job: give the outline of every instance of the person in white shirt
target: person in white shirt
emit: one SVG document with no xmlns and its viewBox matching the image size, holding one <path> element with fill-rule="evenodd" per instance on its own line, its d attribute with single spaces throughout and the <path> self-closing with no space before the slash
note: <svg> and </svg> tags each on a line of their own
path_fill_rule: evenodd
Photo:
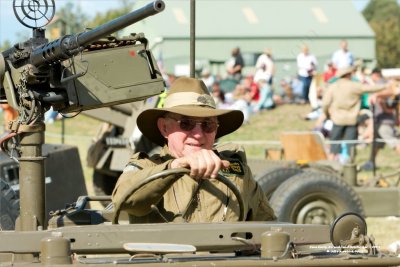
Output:
<svg viewBox="0 0 400 267">
<path fill-rule="evenodd" d="M 318 63 L 316 57 L 312 54 L 309 51 L 309 49 L 307 45 L 302 46 L 302 51 L 297 57 L 298 76 L 301 81 L 302 81 L 303 85 L 303 99 L 305 103 L 309 103 L 309 91 L 312 79 L 316 71 Z"/>
<path fill-rule="evenodd" d="M 265 48 L 263 54 L 260 55 L 257 60 L 255 65 L 256 69 L 255 77 L 254 78 L 255 82 L 259 82 L 257 81 L 261 79 L 266 79 L 268 83 L 268 84 L 272 85 L 273 81 L 273 77 L 275 72 L 275 65 L 272 56 L 272 52 L 270 48 Z"/>
<path fill-rule="evenodd" d="M 332 56 L 332 60 L 333 66 L 337 69 L 341 69 L 353 66 L 354 64 L 354 59 L 353 54 L 349 51 L 348 46 L 348 44 L 346 40 L 341 40 L 340 45 L 340 49 L 334 52 Z"/>
</svg>

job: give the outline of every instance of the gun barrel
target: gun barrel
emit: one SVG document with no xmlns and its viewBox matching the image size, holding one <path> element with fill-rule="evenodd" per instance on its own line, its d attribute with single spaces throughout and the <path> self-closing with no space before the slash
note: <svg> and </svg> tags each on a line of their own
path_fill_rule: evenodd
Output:
<svg viewBox="0 0 400 267">
<path fill-rule="evenodd" d="M 81 47 L 83 47 L 101 38 L 146 18 L 152 15 L 154 15 L 164 10 L 166 4 L 161 0 L 156 0 L 130 13 L 113 20 L 86 32 L 68 36 L 64 36 L 43 46 L 32 51 L 31 58 L 31 65 L 40 66 L 43 64 L 48 63 L 52 64 L 61 60 L 65 60 L 79 53 Z"/>
<path fill-rule="evenodd" d="M 158 13 L 164 10 L 165 6 L 164 2 L 160 0 L 157 0 L 137 10 L 123 16 L 115 19 L 107 23 L 87 32 L 82 32 L 84 33 L 78 35 L 77 41 L 80 46 L 84 46 L 89 44 L 98 39 L 105 36 L 117 31 L 129 25 L 133 24 L 150 16 Z"/>
</svg>

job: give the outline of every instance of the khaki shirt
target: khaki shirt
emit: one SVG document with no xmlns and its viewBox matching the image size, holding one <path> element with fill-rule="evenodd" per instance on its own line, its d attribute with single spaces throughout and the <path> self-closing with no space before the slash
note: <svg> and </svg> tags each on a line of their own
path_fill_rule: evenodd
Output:
<svg viewBox="0 0 400 267">
<path fill-rule="evenodd" d="M 356 125 L 357 121 L 357 117 L 359 113 L 361 104 L 361 95 L 365 93 L 370 93 L 379 91 L 385 89 L 385 85 L 368 85 L 357 82 L 351 81 L 350 79 L 342 78 L 330 85 L 324 95 L 322 104 L 324 113 L 327 117 L 331 119 L 335 125 L 340 125 L 345 126 L 352 125 Z"/>
<path fill-rule="evenodd" d="M 198 183 L 188 175 L 171 175 L 152 181 L 144 186 L 140 186 L 147 177 L 165 170 L 169 169 L 173 158 L 166 145 L 160 153 L 151 157 L 144 153 L 138 153 L 133 156 L 118 181 L 112 195 L 114 206 L 121 205 L 121 209 L 126 211 L 130 216 L 131 223 L 144 223 L 165 222 L 164 217 L 167 221 L 182 222 L 209 222 L 238 221 L 239 215 L 239 207 L 237 199 L 227 186 L 214 179 L 203 179 L 199 190 L 195 194 Z M 216 153 L 223 159 L 230 161 L 230 167 L 219 172 L 234 183 L 241 193 L 244 201 L 245 221 L 267 221 L 276 219 L 274 212 L 270 206 L 262 190 L 253 178 L 250 169 L 247 165 L 244 150 L 235 144 L 225 144 L 215 147 Z M 135 188 L 133 194 L 127 196 L 127 191 L 131 188 Z M 184 217 L 181 218 L 189 202 L 190 204 Z M 157 209 L 151 207 L 156 204 Z"/>
</svg>

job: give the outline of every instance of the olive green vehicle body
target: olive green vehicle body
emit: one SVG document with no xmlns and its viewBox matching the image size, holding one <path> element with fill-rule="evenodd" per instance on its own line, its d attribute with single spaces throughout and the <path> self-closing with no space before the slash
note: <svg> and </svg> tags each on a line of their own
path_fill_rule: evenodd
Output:
<svg viewBox="0 0 400 267">
<path fill-rule="evenodd" d="M 144 39 L 136 35 L 128 40 L 107 40 L 105 48 L 102 40 L 91 43 L 82 42 L 85 48 L 80 62 L 76 61 L 71 65 L 66 62 L 66 55 L 70 57 L 75 48 L 67 53 L 59 53 L 57 43 L 49 44 L 50 50 L 43 51 L 43 47 L 29 51 L 33 56 L 15 66 L 9 56 L 17 51 L 9 51 L 0 55 L 0 74 L 1 88 L 10 104 L 19 109 L 20 120 L 11 122 L 11 136 L 3 140 L 3 148 L 8 148 L 10 138 L 18 135 L 18 143 L 12 143 L 11 149 L 18 149 L 20 198 L 20 214 L 15 224 L 15 231 L 7 230 L 0 231 L 0 266 L 199 266 L 400 266 L 400 258 L 380 251 L 375 247 L 373 239 L 368 237 L 366 224 L 362 217 L 353 213 L 339 217 L 332 226 L 278 222 L 205 223 L 115 224 L 119 211 L 112 209 L 92 210 L 87 208 L 89 201 L 110 201 L 110 196 L 84 196 L 79 198 L 74 205 L 54 212 L 48 221 L 46 217 L 45 160 L 43 151 L 45 127 L 43 120 L 44 107 L 50 103 L 53 108 L 62 112 L 77 112 L 141 100 L 161 93 L 164 89 L 164 82 L 150 52 L 143 45 Z M 98 31 L 102 27 L 74 37 L 70 41 L 78 40 Z M 164 7 L 164 3 L 158 0 L 154 3 L 160 12 Z M 174 174 L 178 180 L 179 174 L 168 173 L 158 176 L 157 180 Z M 59 85 L 60 93 L 49 85 Z M 143 18 L 141 10 L 133 14 Z M 64 61 L 60 65 L 56 61 Z M 39 76 L 38 72 L 47 76 Z"/>
<path fill-rule="evenodd" d="M 43 231 L 21 232 L 1 232 L 0 251 L 14 253 L 12 257 L 6 253 L 2 255 L 2 266 L 395 266 L 400 264 L 400 259 L 392 256 L 377 255 L 371 256 L 350 253 L 345 251 L 330 253 L 326 251 L 340 250 L 331 244 L 329 239 L 330 231 L 327 225 L 297 225 L 286 223 L 256 222 L 237 223 L 201 224 L 188 224 L 166 223 L 158 224 L 69 226 Z M 169 244 L 194 246 L 196 251 L 176 252 L 170 253 L 166 251 L 150 252 L 152 247 L 161 244 L 166 246 Z M 137 253 L 127 250 L 129 246 L 144 245 L 150 249 L 144 253 Z M 296 255 L 286 255 L 285 250 L 288 242 L 296 247 Z M 243 241 L 239 238 L 233 238 L 241 234 L 251 236 Z M 253 252 L 261 247 L 261 253 Z M 23 237 L 23 242 L 19 241 Z"/>
</svg>

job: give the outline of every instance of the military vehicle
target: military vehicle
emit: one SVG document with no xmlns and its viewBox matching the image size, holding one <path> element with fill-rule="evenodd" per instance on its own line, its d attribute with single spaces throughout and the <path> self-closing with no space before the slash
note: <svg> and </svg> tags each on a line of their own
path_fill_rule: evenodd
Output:
<svg viewBox="0 0 400 267">
<path fill-rule="evenodd" d="M 263 189 L 280 220 L 301 223 L 330 224 L 343 212 L 352 211 L 367 217 L 400 216 L 400 187 L 384 181 L 391 176 L 377 176 L 363 183 L 357 177 L 357 165 L 353 162 L 349 162 L 343 165 L 325 160 L 306 160 L 300 155 L 289 160 L 283 159 L 259 159 L 251 158 L 247 159 L 255 178 Z M 119 176 L 123 170 L 132 153 L 139 151 L 144 151 L 150 154 L 157 151 L 157 147 L 146 139 L 138 130 L 136 124 L 136 118 L 143 109 L 156 106 L 158 102 L 158 97 L 154 97 L 145 102 L 137 102 L 98 110 L 91 110 L 86 114 L 106 123 L 107 127 L 102 127 L 88 151 L 88 166 L 94 168 L 93 183 L 97 195 L 110 195 Z M 318 134 L 303 132 L 299 134 L 302 141 L 300 149 L 305 150 L 309 141 L 313 138 L 318 138 Z M 311 153 L 318 154 L 314 149 Z M 295 146 L 292 140 L 291 145 Z"/>
<path fill-rule="evenodd" d="M 44 134 L 43 114 L 50 106 L 62 112 L 76 112 L 144 99 L 161 93 L 164 89 L 164 83 L 152 56 L 151 51 L 147 50 L 147 42 L 142 34 L 121 40 L 103 38 L 125 26 L 162 11 L 166 6 L 161 0 L 157 0 L 126 15 L 83 33 L 63 37 L 50 43 L 44 38 L 44 30 L 35 23 L 33 27 L 33 38 L 2 53 L 0 57 L 0 74 L 2 98 L 19 110 L 19 119 L 11 123 L 11 133 L 1 140 L 3 149 L 16 151 L 19 162 L 20 214 L 16 223 L 16 231 L 0 231 L 0 266 L 64 266 L 68 265 L 85 266 L 153 266 L 175 265 L 180 266 L 346 266 L 352 265 L 375 266 L 399 266 L 400 261 L 398 257 L 380 251 L 373 238 L 367 235 L 367 227 L 363 217 L 355 213 L 347 213 L 336 218 L 332 226 L 297 224 L 278 222 L 199 223 L 119 224 L 120 207 L 101 210 L 86 209 L 87 204 L 92 201 L 110 200 L 110 196 L 81 196 L 74 204 L 53 213 L 49 221 L 45 221 L 45 170 L 42 149 Z M 54 1 L 35 1 L 18 6 L 14 0 L 14 8 L 24 10 L 23 24 L 27 15 L 34 20 L 55 8 Z M 12 218 L 7 212 L 12 213 L 15 199 L 12 190 L 2 183 L 1 205 L 5 205 L 5 217 Z M 172 169 L 148 177 L 144 184 L 168 176 L 178 178 L 190 171 L 186 169 Z M 220 175 L 217 179 L 228 186 L 236 196 L 241 212 L 239 217 L 243 218 L 243 202 L 239 192 L 229 180 Z M 31 11 L 42 8 L 41 12 L 30 15 Z M 80 60 L 74 59 L 74 55 L 80 55 Z"/>
</svg>

